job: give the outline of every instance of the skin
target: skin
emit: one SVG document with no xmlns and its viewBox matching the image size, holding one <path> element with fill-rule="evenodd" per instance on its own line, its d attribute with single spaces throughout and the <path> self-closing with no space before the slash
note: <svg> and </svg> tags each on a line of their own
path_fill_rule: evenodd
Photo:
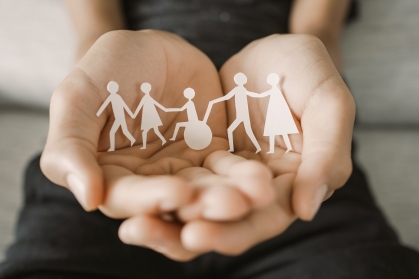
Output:
<svg viewBox="0 0 419 279">
<path fill-rule="evenodd" d="M 51 102 L 51 119 L 49 136 L 41 161 L 41 168 L 50 180 L 71 190 L 86 210 L 98 209 L 113 218 L 127 218 L 121 226 L 119 236 L 125 243 L 149 247 L 175 260 L 186 261 L 211 250 L 231 255 L 242 253 L 253 246 L 284 231 L 297 218 L 311 220 L 324 200 L 345 183 L 351 172 L 350 147 L 355 110 L 353 99 L 334 65 L 339 65 L 337 41 L 333 32 L 327 40 L 308 35 L 275 35 L 253 42 L 224 64 L 219 74 L 204 54 L 173 34 L 154 31 L 114 31 L 101 36 L 83 57 L 54 93 Z M 244 72 L 249 78 L 246 88 L 253 92 L 263 92 L 269 89 L 266 78 L 270 72 L 277 72 L 283 81 L 280 85 L 301 133 L 290 136 L 294 151 L 285 154 L 286 147 L 279 136 L 276 140 L 275 155 L 254 154 L 254 148 L 241 125 L 235 132 L 235 154 L 228 153 L 226 128 L 234 119 L 234 104 L 230 102 L 215 104 L 208 122 L 214 134 L 214 139 L 208 148 L 198 152 L 188 149 L 181 136 L 175 141 L 162 146 L 157 136 L 150 134 L 147 150 L 141 150 L 141 132 L 138 128 L 141 119 L 127 119 L 128 129 L 137 140 L 134 146 L 118 130 L 116 152 L 107 153 L 109 131 L 113 121 L 110 107 L 98 118 L 91 107 L 99 108 L 108 95 L 104 86 L 112 79 L 120 84 L 119 93 L 132 110 L 139 103 L 141 96 L 137 87 L 144 82 L 153 83 L 153 98 L 165 107 L 180 107 L 184 104 L 183 89 L 193 87 L 199 97 L 195 99 L 198 115 L 202 120 L 209 101 L 220 97 L 235 86 L 233 77 L 236 72 Z M 102 1 L 74 1 L 67 1 L 76 22 L 96 21 L 90 32 L 79 28 L 81 40 L 78 57 L 98 33 L 122 28 L 119 1 L 107 1 L 104 9 Z M 311 0 L 297 0 L 294 5 L 291 20 L 291 32 L 304 33 L 303 22 L 308 23 L 323 14 L 341 11 L 342 17 L 334 17 L 339 29 L 348 1 L 342 1 L 341 5 L 332 4 L 330 0 L 318 0 L 318 13 L 308 14 Z M 263 150 L 269 150 L 269 137 L 262 137 L 266 102 L 249 99 L 252 128 Z M 163 125 L 161 131 L 165 138 L 172 135 L 176 122 L 186 121 L 186 115 L 179 113 L 161 114 Z M 311 27 L 311 33 L 328 34 L 319 23 L 318 29 Z M 82 8 L 91 11 L 91 16 L 80 20 L 84 13 L 77 12 Z M 110 19 L 104 26 L 99 23 L 106 18 Z M 178 222 L 166 221 L 175 216 Z"/>
<path fill-rule="evenodd" d="M 313 212 L 317 212 L 319 204 L 345 183 L 351 172 L 350 146 L 354 116 L 354 103 L 350 93 L 333 64 L 323 44 L 316 37 L 304 35 L 275 35 L 254 42 L 228 61 L 220 71 L 220 78 L 226 93 L 236 86 L 232 78 L 239 69 L 250 77 L 247 87 L 251 92 L 264 92 L 270 87 L 266 82 L 267 75 L 272 72 L 280 73 L 283 78 L 283 91 L 291 110 L 302 133 L 290 136 L 295 152 L 285 153 L 287 148 L 281 138 L 277 137 L 275 154 L 254 153 L 255 148 L 242 127 L 235 132 L 237 136 L 235 156 L 219 151 L 208 156 L 204 163 L 204 167 L 217 174 L 226 176 L 239 171 L 243 168 L 235 167 L 236 160 L 244 165 L 249 160 L 255 160 L 269 167 L 273 175 L 272 181 L 276 199 L 267 205 L 253 208 L 250 213 L 237 220 L 225 220 L 218 222 L 189 213 L 198 205 L 194 203 L 185 206 L 177 212 L 180 218 L 187 223 L 178 226 L 181 231 L 179 240 L 162 225 L 150 222 L 145 226 L 143 217 L 134 217 L 125 221 L 121 228 L 120 238 L 128 244 L 143 245 L 153 242 L 153 248 L 170 257 L 173 243 L 177 243 L 188 251 L 194 251 L 198 255 L 205 252 L 214 251 L 230 255 L 238 255 L 257 244 L 281 233 L 297 218 L 308 220 L 313 219 Z M 263 127 L 266 104 L 261 101 L 249 99 L 252 125 L 256 136 L 263 150 L 269 150 L 269 137 L 263 137 Z M 237 175 L 237 180 L 246 179 L 249 184 L 240 189 L 247 198 L 256 196 L 251 185 L 255 182 Z M 228 122 L 234 121 L 234 101 L 227 105 Z M 206 198 L 202 193 L 198 203 Z M 254 169 L 250 167 L 242 175 Z M 141 229 L 142 233 L 138 233 L 134 228 Z M 264 69 L 257 72 L 253 69 Z M 219 204 L 223 201 L 220 197 Z"/>
</svg>

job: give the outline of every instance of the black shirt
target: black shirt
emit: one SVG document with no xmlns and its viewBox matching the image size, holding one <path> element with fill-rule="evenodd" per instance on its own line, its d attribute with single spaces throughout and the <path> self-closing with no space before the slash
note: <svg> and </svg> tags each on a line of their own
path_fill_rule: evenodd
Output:
<svg viewBox="0 0 419 279">
<path fill-rule="evenodd" d="M 288 23 L 292 0 L 145 0 L 139 1 L 127 0 L 123 3 L 129 30 L 151 29 L 164 30 L 179 35 L 207 54 L 218 69 L 230 57 L 239 51 L 249 43 L 257 39 L 276 33 L 288 33 Z"/>
</svg>

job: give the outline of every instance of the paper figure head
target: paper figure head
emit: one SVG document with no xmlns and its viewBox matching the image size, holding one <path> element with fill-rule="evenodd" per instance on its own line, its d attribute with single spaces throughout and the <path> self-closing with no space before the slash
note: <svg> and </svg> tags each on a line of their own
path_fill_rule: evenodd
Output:
<svg viewBox="0 0 419 279">
<path fill-rule="evenodd" d="M 195 91 L 191 88 L 187 88 L 184 90 L 184 94 L 185 98 L 189 99 L 189 100 L 193 99 L 195 95 Z"/>
<path fill-rule="evenodd" d="M 240 72 L 238 73 L 234 76 L 234 80 L 237 85 L 243 85 L 247 83 L 247 79 L 246 75 Z"/>
<path fill-rule="evenodd" d="M 270 85 L 275 86 L 279 84 L 279 79 L 280 81 L 279 75 L 275 73 L 272 73 L 268 75 L 267 79 L 267 83 Z"/>
<path fill-rule="evenodd" d="M 110 81 L 107 86 L 107 90 L 108 90 L 110 94 L 115 94 L 117 93 L 119 89 L 119 84 L 114 81 Z"/>
<path fill-rule="evenodd" d="M 151 87 L 150 83 L 144 82 L 146 83 L 142 83 L 141 86 L 141 91 L 146 94 L 149 94 L 150 90 L 151 92 Z"/>
</svg>

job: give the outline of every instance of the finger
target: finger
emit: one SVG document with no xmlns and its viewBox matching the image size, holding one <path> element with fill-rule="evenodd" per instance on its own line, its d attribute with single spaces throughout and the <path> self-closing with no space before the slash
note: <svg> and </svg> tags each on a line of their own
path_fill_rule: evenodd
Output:
<svg viewBox="0 0 419 279">
<path fill-rule="evenodd" d="M 186 250 L 181 243 L 180 238 L 182 226 L 176 223 L 163 221 L 157 217 L 144 215 L 140 215 L 128 219 L 122 223 L 119 229 L 119 236 L 122 241 L 127 244 L 141 246 L 145 246 L 158 252 L 174 260 L 181 261 L 188 261 L 199 255 L 197 253 Z"/>
<path fill-rule="evenodd" d="M 103 199 L 103 186 L 102 171 L 96 160 L 97 148 L 97 144 L 101 128 L 97 121 L 93 111 L 85 110 L 79 105 L 89 92 L 78 91 L 79 84 L 75 83 L 61 85 L 56 91 L 51 101 L 50 112 L 50 127 L 47 142 L 41 160 L 41 168 L 43 172 L 52 182 L 70 189 L 83 207 L 87 210 L 92 210 L 96 209 Z"/>
<path fill-rule="evenodd" d="M 353 100 L 346 86 L 339 76 L 325 81 L 314 93 L 303 114 L 301 121 L 302 127 L 304 134 L 304 140 L 302 156 L 302 162 L 299 168 L 295 182 L 293 198 L 293 207 L 296 214 L 303 220 L 312 220 L 329 191 L 332 191 L 344 185 L 350 175 L 352 170 L 351 153 L 351 144 L 355 110 Z"/>
<path fill-rule="evenodd" d="M 220 221 L 233 220 L 240 218 L 247 214 L 251 210 L 251 206 L 246 198 L 236 187 L 232 186 L 235 182 L 230 179 L 215 174 L 204 168 L 199 168 L 189 168 L 178 172 L 178 176 L 185 178 L 197 191 L 195 200 L 178 210 L 178 217 L 185 222 L 196 219 L 203 218 L 210 220 L 216 220 Z"/>
<path fill-rule="evenodd" d="M 209 169 L 215 173 L 229 177 L 234 181 L 234 186 L 244 193 L 251 202 L 254 207 L 261 207 L 266 205 L 273 201 L 274 197 L 274 191 L 272 183 L 272 174 L 269 168 L 260 162 L 253 160 L 247 160 L 239 156 L 230 153 L 226 151 L 216 151 L 209 155 L 204 162 L 204 167 Z"/>
<path fill-rule="evenodd" d="M 213 222 L 201 220 L 193 221 L 186 224 L 181 235 L 183 246 L 188 250 L 201 253 L 213 251 L 228 255 L 239 255 L 255 245 L 261 242 L 277 235 L 284 231 L 295 219 L 286 213 L 278 205 L 274 204 L 262 209 L 254 211 L 249 217 L 244 220 L 234 222 L 222 223 Z"/>
<path fill-rule="evenodd" d="M 200 220 L 189 222 L 184 228 L 182 232 L 182 244 L 189 250 L 197 252 L 206 252 L 214 250 L 224 254 L 233 255 L 237 255 L 242 253 L 253 246 L 283 232 L 296 218 L 292 211 L 291 204 L 291 198 L 292 186 L 295 176 L 294 174 L 288 174 L 276 177 L 273 181 L 276 194 L 275 203 L 266 207 L 254 211 L 246 218 L 240 221 L 224 223 L 209 222 Z"/>
<path fill-rule="evenodd" d="M 148 177 L 135 175 L 124 168 L 117 166 L 103 166 L 103 171 L 105 175 L 106 191 L 106 196 L 104 201 L 100 208 L 103 213 L 112 218 L 125 218 L 142 213 L 156 214 L 173 211 L 186 204 L 192 200 L 193 196 L 193 189 L 187 182 L 179 178 L 172 176 L 162 176 Z"/>
</svg>

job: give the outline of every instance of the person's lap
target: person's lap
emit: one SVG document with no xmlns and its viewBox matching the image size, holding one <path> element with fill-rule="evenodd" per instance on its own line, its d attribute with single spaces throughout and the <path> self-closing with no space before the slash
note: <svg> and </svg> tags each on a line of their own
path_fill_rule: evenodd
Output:
<svg viewBox="0 0 419 279">
<path fill-rule="evenodd" d="M 125 245 L 118 238 L 117 232 L 121 221 L 108 218 L 98 211 L 90 213 L 84 211 L 69 191 L 48 181 L 39 168 L 39 156 L 30 163 L 26 173 L 25 186 L 25 203 L 19 218 L 15 243 L 8 249 L 6 261 L 0 265 L 0 278 L 261 278 L 358 278 L 419 278 L 419 254 L 400 245 L 397 237 L 375 205 L 362 171 L 354 165 L 354 171 L 348 183 L 323 204 L 316 218 L 311 222 L 296 221 L 286 232 L 255 247 L 240 256 L 232 257 L 209 253 L 185 263 L 175 262 L 149 249 Z"/>
</svg>

